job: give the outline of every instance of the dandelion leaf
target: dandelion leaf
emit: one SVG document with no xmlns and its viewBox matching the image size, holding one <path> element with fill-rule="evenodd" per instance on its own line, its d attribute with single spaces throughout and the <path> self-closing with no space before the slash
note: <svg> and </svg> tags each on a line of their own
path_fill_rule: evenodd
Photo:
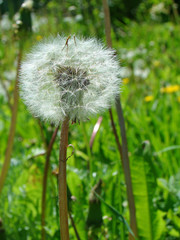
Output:
<svg viewBox="0 0 180 240">
<path fill-rule="evenodd" d="M 146 140 L 135 152 L 133 157 L 132 168 L 131 172 L 133 184 L 133 190 L 135 199 L 136 209 L 136 213 L 138 228 L 138 232 L 140 240 L 157 240 L 161 239 L 162 235 L 165 225 L 162 214 L 161 212 L 156 210 L 153 205 L 153 198 L 155 194 L 156 185 L 157 186 L 153 167 L 152 163 L 150 143 Z"/>
</svg>

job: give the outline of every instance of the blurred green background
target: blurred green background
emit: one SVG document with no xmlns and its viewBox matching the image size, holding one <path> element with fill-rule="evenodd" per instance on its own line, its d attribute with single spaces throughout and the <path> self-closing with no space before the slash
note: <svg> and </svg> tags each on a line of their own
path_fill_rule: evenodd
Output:
<svg viewBox="0 0 180 240">
<path fill-rule="evenodd" d="M 136 209 L 139 240 L 180 240 L 180 119 L 179 115 L 180 99 L 180 5 L 178 0 L 141 0 L 109 0 L 111 18 L 113 47 L 116 49 L 122 70 L 122 79 L 121 100 L 123 106 L 133 187 Z M 103 119 L 94 141 L 92 149 L 90 149 L 89 142 L 95 125 L 99 116 L 91 119 L 85 123 L 70 125 L 69 141 L 74 147 L 75 153 L 67 162 L 70 214 L 76 226 L 80 239 L 108 239 L 113 240 L 128 239 L 128 228 L 120 219 L 120 213 L 129 224 L 129 214 L 123 170 L 112 129 L 108 111 L 103 114 Z M 67 36 L 75 34 L 86 37 L 96 37 L 105 43 L 104 13 L 101 0 L 86 0 L 68 1 L 46 0 L 35 0 L 32 5 L 30 0 L 24 2 L 20 0 L 0 0 L 0 170 L 3 165 L 7 146 L 13 106 L 13 97 L 17 68 L 17 58 L 20 51 L 24 57 L 31 47 L 42 39 L 51 35 L 63 34 Z M 55 126 L 41 122 L 30 114 L 21 100 L 19 102 L 16 129 L 10 166 L 8 173 L 0 198 L 0 240 L 36 240 L 41 239 L 41 198 L 46 146 L 50 140 Z M 58 166 L 58 158 L 60 130 L 51 153 L 47 190 L 46 223 L 46 239 L 59 239 L 59 229 L 57 179 L 53 172 Z M 89 180 L 89 161 L 92 161 L 92 176 L 94 186 L 101 178 L 102 182 L 98 190 L 103 200 L 92 201 L 92 186 Z M 77 239 L 72 222 L 69 221 L 70 239 Z M 113 106 L 112 110 L 116 127 L 120 136 L 117 114 Z M 68 147 L 68 155 L 71 155 L 72 149 Z M 110 207 L 114 207 L 117 211 L 113 211 Z"/>
</svg>

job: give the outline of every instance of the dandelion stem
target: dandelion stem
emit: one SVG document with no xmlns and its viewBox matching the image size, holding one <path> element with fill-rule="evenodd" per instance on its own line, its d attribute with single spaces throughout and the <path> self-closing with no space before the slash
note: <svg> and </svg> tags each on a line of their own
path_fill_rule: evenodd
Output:
<svg viewBox="0 0 180 240">
<path fill-rule="evenodd" d="M 111 33 L 111 27 L 110 14 L 109 7 L 107 1 L 108 0 L 102 0 L 103 4 L 104 14 L 105 20 L 104 18 L 105 22 L 105 26 L 106 40 L 108 47 L 112 48 L 112 44 Z"/>
<path fill-rule="evenodd" d="M 122 150 L 120 153 L 121 154 L 121 158 L 124 171 L 126 185 L 127 187 L 127 195 L 129 207 L 130 215 L 130 225 L 135 236 L 137 237 L 138 234 L 137 229 L 136 214 L 135 203 L 133 193 L 131 177 L 129 160 L 128 153 L 125 124 L 123 114 L 122 106 L 121 105 L 120 98 L 119 96 L 116 100 L 116 108 L 118 116 L 119 124 L 121 130 Z M 111 29 L 110 13 L 109 8 L 107 1 L 108 0 L 103 0 L 103 4 L 105 17 L 105 25 L 106 39 L 108 47 L 112 48 Z M 129 236 L 129 240 L 133 240 L 134 238 L 130 233 Z"/>
<path fill-rule="evenodd" d="M 46 200 L 47 181 L 48 176 L 48 172 L 50 160 L 50 157 L 53 145 L 55 141 L 59 127 L 59 125 L 55 130 L 53 134 L 47 149 L 46 155 L 46 159 L 44 171 L 43 180 L 42 199 L 42 203 L 41 220 L 41 224 L 42 228 L 41 233 L 41 239 L 44 240 L 45 240 L 45 222 Z"/>
<path fill-rule="evenodd" d="M 137 237 L 138 233 L 137 230 L 136 213 L 134 197 L 133 192 L 131 177 L 130 166 L 128 154 L 127 140 L 126 135 L 125 123 L 124 121 L 123 112 L 120 100 L 120 98 L 117 98 L 116 101 L 116 108 L 118 116 L 119 123 L 121 130 L 122 148 L 122 157 L 124 172 L 126 185 L 127 187 L 127 193 L 128 201 L 130 212 L 130 225 L 133 232 L 136 237 Z M 130 233 L 129 238 L 131 240 L 135 239 L 134 238 Z"/>
<path fill-rule="evenodd" d="M 14 102 L 12 107 L 12 111 L 11 122 L 9 133 L 7 145 L 5 156 L 5 158 L 1 172 L 0 181 L 0 194 L 1 194 L 8 171 L 10 164 L 11 157 L 13 148 L 14 139 L 16 127 L 17 113 L 18 109 L 19 95 L 19 87 L 18 89 L 19 81 L 19 74 L 20 66 L 22 55 L 22 45 L 20 44 L 18 56 L 17 72 L 16 77 L 14 92 Z"/>
<path fill-rule="evenodd" d="M 111 122 L 112 127 L 116 142 L 121 158 L 122 156 L 122 146 L 121 146 L 117 132 L 117 130 L 115 126 L 114 119 L 113 118 L 112 111 L 110 108 L 109 111 Z M 123 165 L 123 162 L 122 163 Z"/>
<path fill-rule="evenodd" d="M 61 240 L 69 240 L 68 220 L 68 216 L 67 197 L 67 192 L 66 173 L 66 157 L 68 142 L 68 133 L 69 123 L 69 119 L 66 117 L 62 124 L 61 131 L 60 149 L 59 156 L 59 206 L 60 226 L 60 230 Z"/>
</svg>

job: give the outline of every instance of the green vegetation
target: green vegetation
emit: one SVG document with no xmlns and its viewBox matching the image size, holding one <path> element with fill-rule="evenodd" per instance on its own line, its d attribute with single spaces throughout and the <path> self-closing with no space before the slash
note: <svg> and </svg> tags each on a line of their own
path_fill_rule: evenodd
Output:
<svg viewBox="0 0 180 240">
<path fill-rule="evenodd" d="M 171 6 L 174 1 L 166 0 L 162 6 L 160 0 L 132 1 L 128 8 L 123 1 L 118 5 L 119 1 L 113 0 L 110 5 L 112 20 L 112 41 L 123 68 L 122 74 L 123 81 L 121 97 L 125 121 L 134 197 L 135 197 L 136 212 L 139 240 L 175 240 L 180 239 L 180 127 L 179 109 L 180 105 L 180 26 L 179 9 Z M 78 239 L 75 232 L 74 224 L 81 240 L 90 239 L 102 239 L 123 240 L 128 239 L 128 234 L 130 222 L 124 174 L 108 111 L 103 114 L 103 118 L 91 149 L 89 144 L 92 133 L 99 116 L 84 123 L 70 125 L 69 134 L 69 142 L 73 147 L 68 147 L 68 157 L 72 154 L 74 147 L 74 153 L 67 161 L 67 175 L 69 207 L 69 223 L 70 239 Z M 0 171 L 4 161 L 12 115 L 14 87 L 16 78 L 18 55 L 23 44 L 22 57 L 35 43 L 50 35 L 63 34 L 67 36 L 72 35 L 94 36 L 105 42 L 104 19 L 101 1 L 67 1 L 60 2 L 55 1 L 35 1 L 33 11 L 23 15 L 21 10 L 21 19 L 25 25 L 18 25 L 16 11 L 18 11 L 22 1 L 17 1 L 17 6 L 13 7 L 13 1 L 0 3 L 1 10 L 0 21 L 1 28 L 0 37 Z M 28 112 L 22 100 L 19 100 L 15 135 L 9 170 L 0 197 L 0 239 L 15 240 L 41 240 L 41 207 L 42 185 L 47 148 L 56 127 L 51 124 L 41 122 Z M 46 198 L 46 216 L 45 223 L 46 239 L 59 240 L 59 230 L 59 222 L 57 172 L 59 152 L 60 129 L 51 152 Z M 120 130 L 116 111 L 114 106 L 112 112 L 120 140 Z M 93 176 L 93 182 L 89 177 L 89 166 Z M 117 9 L 122 13 L 122 18 L 118 18 Z"/>
</svg>

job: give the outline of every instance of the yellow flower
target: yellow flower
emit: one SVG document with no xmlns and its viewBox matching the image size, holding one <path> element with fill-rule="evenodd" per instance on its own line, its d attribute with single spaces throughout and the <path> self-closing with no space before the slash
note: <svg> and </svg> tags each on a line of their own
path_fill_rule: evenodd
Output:
<svg viewBox="0 0 180 240">
<path fill-rule="evenodd" d="M 160 92 L 163 93 L 172 93 L 176 92 L 180 90 L 180 85 L 169 85 L 171 86 L 164 87 L 160 89 Z"/>
<path fill-rule="evenodd" d="M 151 95 L 147 96 L 144 98 L 145 103 L 146 102 L 149 102 L 153 100 L 155 98 Z"/>
<path fill-rule="evenodd" d="M 154 67 L 159 67 L 160 65 L 160 61 L 156 60 L 154 60 L 153 63 Z"/>
<path fill-rule="evenodd" d="M 124 84 L 128 84 L 129 82 L 129 78 L 125 78 L 122 80 Z"/>
<path fill-rule="evenodd" d="M 37 42 L 38 41 L 42 40 L 43 37 L 41 35 L 37 35 L 36 38 Z"/>
</svg>

